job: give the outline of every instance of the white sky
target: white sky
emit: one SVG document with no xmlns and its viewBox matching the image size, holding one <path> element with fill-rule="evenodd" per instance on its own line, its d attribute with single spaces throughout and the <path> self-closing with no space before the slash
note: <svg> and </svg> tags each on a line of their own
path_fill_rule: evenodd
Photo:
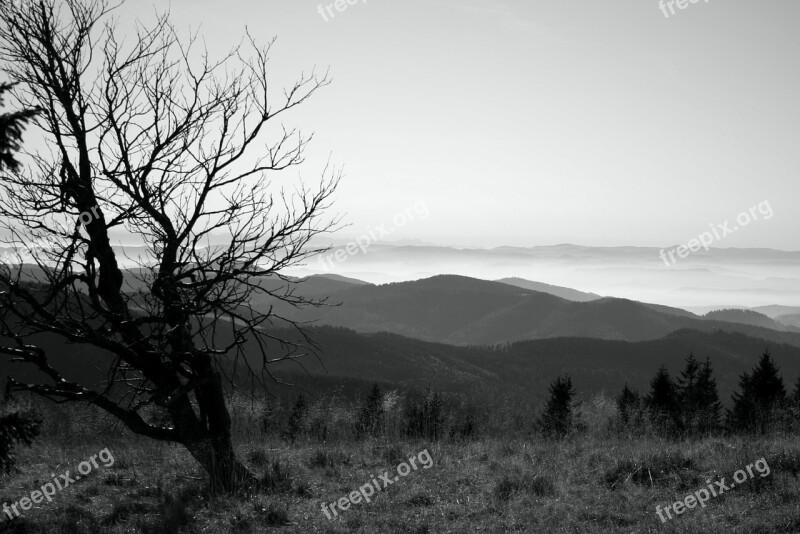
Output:
<svg viewBox="0 0 800 534">
<path fill-rule="evenodd" d="M 246 25 L 260 41 L 276 36 L 274 82 L 288 85 L 301 70 L 330 68 L 334 83 L 286 121 L 317 133 L 302 175 L 313 182 L 329 154 L 347 174 L 334 202 L 351 225 L 339 237 L 358 235 L 423 201 L 430 216 L 401 227 L 391 237 L 470 246 L 528 246 L 554 244 L 665 246 L 682 243 L 764 201 L 769 201 L 775 217 L 750 224 L 714 246 L 800 249 L 800 187 L 797 173 L 800 161 L 800 33 L 796 28 L 800 7 L 797 0 L 757 2 L 741 0 L 702 0 L 666 19 L 656 0 L 570 1 L 510 0 L 367 0 L 348 7 L 326 22 L 318 12 L 319 0 L 176 0 L 156 3 L 155 10 L 170 7 L 177 26 L 199 28 L 211 51 L 221 53 L 240 40 Z M 151 20 L 153 1 L 130 0 L 118 14 Z"/>
</svg>

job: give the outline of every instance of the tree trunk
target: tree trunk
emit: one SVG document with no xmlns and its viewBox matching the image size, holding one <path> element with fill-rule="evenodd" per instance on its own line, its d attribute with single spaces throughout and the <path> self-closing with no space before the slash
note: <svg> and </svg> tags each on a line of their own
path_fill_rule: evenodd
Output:
<svg viewBox="0 0 800 534">
<path fill-rule="evenodd" d="M 184 443 L 189 452 L 208 473 L 210 478 L 210 485 L 213 492 L 230 493 L 242 490 L 255 489 L 259 486 L 259 480 L 236 458 L 234 454 L 230 435 L 214 436 L 210 435 L 204 438 Z"/>
<path fill-rule="evenodd" d="M 182 436 L 181 441 L 190 453 L 209 474 L 211 489 L 216 492 L 230 493 L 240 490 L 257 488 L 260 484 L 259 479 L 236 458 L 231 437 L 231 420 L 225 403 L 224 390 L 219 374 L 211 368 L 209 358 L 206 376 L 208 379 L 194 389 L 201 416 L 198 418 L 187 394 L 173 403 L 170 410 L 176 428 Z"/>
</svg>

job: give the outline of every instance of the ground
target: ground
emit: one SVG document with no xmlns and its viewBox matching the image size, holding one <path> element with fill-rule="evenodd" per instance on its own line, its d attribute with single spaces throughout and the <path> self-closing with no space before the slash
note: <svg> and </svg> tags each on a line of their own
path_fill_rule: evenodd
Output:
<svg viewBox="0 0 800 534">
<path fill-rule="evenodd" d="M 0 531 L 19 533 L 281 533 L 459 533 L 480 532 L 605 533 L 800 533 L 800 444 L 794 436 L 739 437 L 676 441 L 628 436 L 576 436 L 565 440 L 481 438 L 454 442 L 401 441 L 389 444 L 376 440 L 330 443 L 286 441 L 261 435 L 259 430 L 237 433 L 237 450 L 255 472 L 268 473 L 273 486 L 267 491 L 253 496 L 209 496 L 206 491 L 204 474 L 182 448 L 113 432 L 44 435 L 30 448 L 19 449 L 19 471 L 1 479 L 0 496 L 5 503 L 15 502 L 69 469 L 74 476 L 78 464 L 107 447 L 115 461 L 109 468 L 100 463 L 92 472 L 16 518 L 3 524 Z M 763 458 L 770 471 L 754 471 L 753 477 L 698 506 L 662 523 L 656 511 L 724 477 L 729 486 L 734 472 Z M 322 511 L 321 503 L 332 503 L 374 480 L 383 488 L 379 477 L 414 456 L 417 468 L 363 502 L 349 506 L 330 521 Z M 425 469 L 419 455 L 427 449 L 433 466 Z"/>
</svg>

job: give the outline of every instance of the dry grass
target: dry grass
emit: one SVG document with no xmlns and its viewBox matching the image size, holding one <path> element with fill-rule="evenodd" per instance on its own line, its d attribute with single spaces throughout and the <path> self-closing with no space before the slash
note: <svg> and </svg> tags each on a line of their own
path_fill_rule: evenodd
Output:
<svg viewBox="0 0 800 534">
<path fill-rule="evenodd" d="M 418 533 L 525 532 L 568 533 L 800 533 L 800 445 L 794 437 L 723 438 L 678 442 L 647 438 L 614 437 L 605 432 L 591 432 L 559 443 L 534 438 L 517 440 L 488 438 L 459 442 L 391 441 L 301 442 L 293 446 L 262 434 L 258 425 L 237 425 L 238 453 L 254 470 L 275 482 L 268 492 L 252 496 L 222 497 L 207 494 L 204 475 L 180 447 L 157 443 L 110 431 L 101 420 L 89 419 L 46 433 L 32 448 L 19 450 L 19 473 L 0 479 L 0 501 L 12 503 L 48 481 L 50 473 L 61 473 L 108 446 L 117 462 L 110 469 L 101 468 L 32 510 L 0 527 L 0 533 L 248 533 L 275 532 L 298 533 Z M 662 525 L 654 510 L 705 486 L 705 479 L 730 478 L 733 472 L 765 456 L 773 472 L 767 478 L 750 481 Z M 338 499 L 426 448 L 435 462 L 432 468 L 413 471 L 366 503 L 356 504 L 330 522 L 321 511 L 321 505 Z"/>
</svg>

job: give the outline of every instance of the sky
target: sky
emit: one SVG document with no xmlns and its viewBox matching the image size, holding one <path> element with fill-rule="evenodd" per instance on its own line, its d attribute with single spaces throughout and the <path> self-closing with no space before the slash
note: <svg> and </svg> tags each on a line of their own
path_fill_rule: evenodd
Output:
<svg viewBox="0 0 800 534">
<path fill-rule="evenodd" d="M 468 247 L 529 246 L 569 243 L 594 246 L 669 246 L 683 243 L 757 205 L 767 202 L 775 216 L 754 221 L 713 244 L 718 247 L 764 247 L 800 251 L 800 183 L 797 176 L 800 160 L 800 34 L 796 30 L 800 4 L 795 0 L 756 2 L 740 0 L 700 0 L 665 16 L 657 0 L 572 1 L 490 0 L 359 0 L 340 11 L 328 0 L 173 0 L 168 3 L 130 0 L 117 11 L 122 31 L 135 18 L 151 21 L 155 10 L 170 9 L 178 29 L 199 31 L 212 55 L 223 53 L 240 40 L 246 27 L 261 42 L 278 37 L 272 52 L 272 84 L 289 85 L 303 71 L 329 69 L 333 83 L 283 120 L 315 135 L 303 168 L 280 177 L 287 185 L 302 179 L 313 184 L 328 159 L 344 167 L 345 175 L 332 206 L 348 225 L 335 236 L 343 240 L 396 220 L 397 215 L 424 205 L 425 217 L 411 217 L 393 229 L 392 238 Z"/>
</svg>

